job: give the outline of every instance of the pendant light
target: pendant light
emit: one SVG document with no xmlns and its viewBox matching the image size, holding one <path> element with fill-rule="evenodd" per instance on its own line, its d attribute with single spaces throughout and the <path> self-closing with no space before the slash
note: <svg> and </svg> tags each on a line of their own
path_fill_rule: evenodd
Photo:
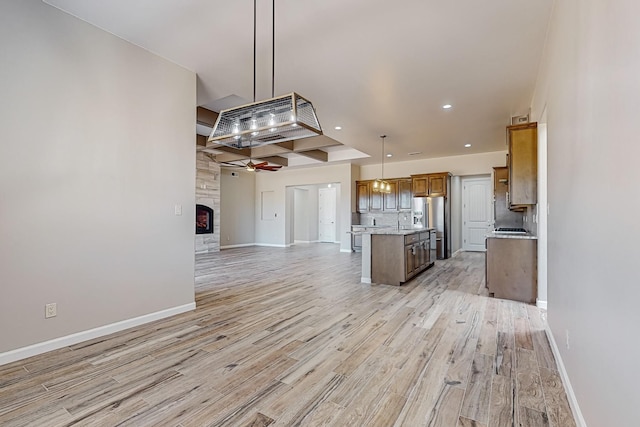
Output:
<svg viewBox="0 0 640 427">
<path fill-rule="evenodd" d="M 272 98 L 256 102 L 256 0 L 254 0 L 254 9 L 253 92 L 253 103 L 220 111 L 212 132 L 208 139 L 208 143 L 219 144 L 239 149 L 257 147 L 264 145 L 315 136 L 324 135 L 311 102 L 294 92 L 289 94 L 277 97 L 274 96 L 275 69 L 275 0 L 272 1 Z"/>
<path fill-rule="evenodd" d="M 391 187 L 389 183 L 384 180 L 384 163 L 385 153 L 384 146 L 386 135 L 381 135 L 380 137 L 382 140 L 381 175 L 381 179 L 375 179 L 372 185 L 372 191 L 377 193 L 390 194 L 391 192 Z"/>
</svg>

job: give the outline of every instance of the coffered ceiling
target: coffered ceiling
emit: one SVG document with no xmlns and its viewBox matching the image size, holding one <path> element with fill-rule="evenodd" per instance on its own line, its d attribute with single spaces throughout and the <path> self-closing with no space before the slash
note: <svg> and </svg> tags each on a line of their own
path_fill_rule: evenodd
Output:
<svg viewBox="0 0 640 427">
<path fill-rule="evenodd" d="M 386 134 L 386 152 L 394 155 L 387 162 L 505 150 L 505 128 L 512 116 L 527 113 L 535 83 L 553 0 L 402 0 L 398 1 L 364 0 L 275 0 L 275 95 L 296 92 L 312 101 L 325 134 L 322 140 L 328 148 L 313 148 L 327 153 L 328 162 L 360 157 L 356 162 L 362 164 L 379 163 L 381 159 L 381 134 Z M 253 101 L 253 0 L 46 0 L 50 4 L 197 73 L 197 105 L 215 111 Z M 271 0 L 257 0 L 257 27 L 256 100 L 272 97 Z M 277 156 L 288 158 L 293 165 L 315 160 L 296 151 L 295 147 L 282 147 Z M 198 133 L 207 133 L 206 125 Z"/>
</svg>

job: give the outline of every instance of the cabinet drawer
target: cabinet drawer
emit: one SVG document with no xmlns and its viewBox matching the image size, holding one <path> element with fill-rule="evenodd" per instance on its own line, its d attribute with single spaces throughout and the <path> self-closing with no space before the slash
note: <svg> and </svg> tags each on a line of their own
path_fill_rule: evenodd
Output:
<svg viewBox="0 0 640 427">
<path fill-rule="evenodd" d="M 430 235 L 429 237 L 429 232 L 422 232 L 424 233 L 420 233 L 420 240 L 425 240 L 429 239 Z"/>
<path fill-rule="evenodd" d="M 404 237 L 405 245 L 414 243 L 419 241 L 419 234 L 410 234 L 412 235 L 407 235 Z"/>
</svg>

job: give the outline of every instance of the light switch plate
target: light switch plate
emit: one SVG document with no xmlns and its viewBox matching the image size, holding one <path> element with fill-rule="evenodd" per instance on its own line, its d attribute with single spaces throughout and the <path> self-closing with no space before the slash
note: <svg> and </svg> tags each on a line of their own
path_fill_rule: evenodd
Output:
<svg viewBox="0 0 640 427">
<path fill-rule="evenodd" d="M 177 216 L 181 216 L 182 214 L 182 205 L 176 204 L 174 208 L 175 214 Z"/>
</svg>

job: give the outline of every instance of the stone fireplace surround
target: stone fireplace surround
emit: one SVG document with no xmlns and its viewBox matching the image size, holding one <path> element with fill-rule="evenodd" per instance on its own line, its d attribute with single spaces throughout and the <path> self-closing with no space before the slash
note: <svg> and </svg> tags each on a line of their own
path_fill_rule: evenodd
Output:
<svg viewBox="0 0 640 427">
<path fill-rule="evenodd" d="M 196 184 L 195 188 L 196 196 L 196 204 L 203 205 L 213 210 L 213 233 L 205 234 L 195 234 L 195 253 L 219 252 L 220 248 L 220 223 L 219 219 L 220 199 L 220 166 L 209 158 L 203 151 L 196 154 Z"/>
</svg>

